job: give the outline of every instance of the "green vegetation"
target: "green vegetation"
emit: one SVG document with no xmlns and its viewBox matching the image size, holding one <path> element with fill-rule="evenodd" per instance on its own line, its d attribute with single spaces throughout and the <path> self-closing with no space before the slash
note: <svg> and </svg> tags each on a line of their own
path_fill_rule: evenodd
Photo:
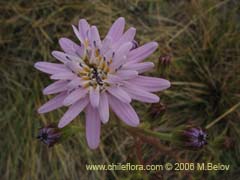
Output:
<svg viewBox="0 0 240 180">
<path fill-rule="evenodd" d="M 219 179 L 236 179 L 239 177 L 240 155 L 240 55 L 240 0 L 134 0 L 115 0 L 111 1 L 103 0 L 78 0 L 53 0 L 11 0 L 0 3 L 0 54 L 0 152 L 0 179 L 17 179 L 30 180 L 47 179 L 51 180 L 60 179 Z M 81 116 L 74 120 L 73 124 L 82 128 L 75 135 L 62 143 L 51 148 L 45 146 L 36 139 L 38 129 L 44 124 L 58 121 L 66 109 L 57 110 L 40 116 L 36 109 L 50 98 L 42 94 L 41 89 L 51 82 L 46 75 L 34 69 L 33 64 L 40 60 L 55 62 L 51 54 L 51 50 L 60 49 L 58 42 L 59 37 L 68 37 L 77 41 L 70 24 L 77 24 L 80 18 L 85 18 L 92 24 L 97 25 L 102 36 L 106 33 L 113 21 L 120 16 L 124 16 L 128 27 L 134 26 L 137 30 L 137 41 L 141 44 L 154 40 L 159 43 L 159 48 L 148 60 L 156 63 L 156 67 L 150 74 L 157 77 L 164 77 L 172 82 L 172 87 L 166 91 L 159 93 L 162 102 L 166 107 L 166 111 L 160 111 L 157 105 L 133 103 L 141 119 L 141 129 L 149 129 L 155 132 L 169 132 L 183 125 L 192 124 L 203 127 L 207 127 L 208 137 L 208 145 L 200 151 L 192 151 L 181 149 L 167 142 L 143 133 L 136 133 L 129 129 L 112 114 L 109 124 L 102 126 L 101 143 L 97 150 L 91 151 L 87 146 L 85 138 L 84 120 Z M 114 164 L 127 162 L 134 164 L 163 164 L 167 162 L 208 162 L 230 164 L 230 171 L 117 171 L 86 171 L 85 164 Z M 159 60 L 159 55 L 171 55 L 171 63 L 165 67 Z"/>
</svg>

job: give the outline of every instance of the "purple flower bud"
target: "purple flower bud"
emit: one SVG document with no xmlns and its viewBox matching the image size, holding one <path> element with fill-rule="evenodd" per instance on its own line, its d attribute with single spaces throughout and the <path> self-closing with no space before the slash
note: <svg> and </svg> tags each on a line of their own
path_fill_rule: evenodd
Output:
<svg viewBox="0 0 240 180">
<path fill-rule="evenodd" d="M 58 142 L 61 136 L 61 134 L 59 130 L 56 126 L 52 125 L 48 125 L 48 126 L 41 128 L 40 129 L 38 133 L 37 139 L 38 139 L 44 143 L 45 144 L 49 146 L 47 147 L 52 147 L 54 144 Z"/>
<path fill-rule="evenodd" d="M 176 142 L 177 145 L 185 149 L 198 150 L 204 147 L 207 143 L 207 136 L 206 132 L 205 132 L 199 127 L 188 126 L 180 129 L 175 130 L 173 134 L 174 142 Z"/>
</svg>

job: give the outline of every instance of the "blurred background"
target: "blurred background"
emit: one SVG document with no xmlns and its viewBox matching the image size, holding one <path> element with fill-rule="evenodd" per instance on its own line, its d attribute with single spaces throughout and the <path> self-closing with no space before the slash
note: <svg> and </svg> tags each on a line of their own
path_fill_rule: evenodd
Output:
<svg viewBox="0 0 240 180">
<path fill-rule="evenodd" d="M 240 0 L 114 0 L 110 1 L 104 0 L 10 0 L 0 2 L 0 129 L 0 179 L 22 180 L 54 179 L 176 179 L 238 179 L 240 174 L 240 111 L 238 107 L 240 100 Z M 60 144 L 50 148 L 39 142 L 36 138 L 39 128 L 46 124 L 58 121 L 66 109 L 57 110 L 40 116 L 36 110 L 42 104 L 51 98 L 42 94 L 41 90 L 51 82 L 47 75 L 34 69 L 33 64 L 37 61 L 57 62 L 51 55 L 51 51 L 60 49 L 58 42 L 59 37 L 67 37 L 78 43 L 70 24 L 77 24 L 80 18 L 86 18 L 90 24 L 97 25 L 103 38 L 113 21 L 121 16 L 126 18 L 127 28 L 132 26 L 137 28 L 136 39 L 140 45 L 150 41 L 156 41 L 160 44 L 158 50 L 147 60 L 155 63 L 156 67 L 149 75 L 166 78 L 171 81 L 172 87 L 166 91 L 159 93 L 162 103 L 156 104 L 133 103 L 141 119 L 141 124 L 139 128 L 149 129 L 155 132 L 170 132 L 179 127 L 191 124 L 207 129 L 208 137 L 208 145 L 197 151 L 186 150 L 163 140 L 143 134 L 135 134 L 126 129 L 123 124 L 112 115 L 108 124 L 102 126 L 101 143 L 98 149 L 93 151 L 88 148 L 85 140 L 84 117 L 80 116 L 72 124 L 83 128 L 70 138 Z M 163 164 L 167 162 L 206 162 L 230 164 L 230 171 L 86 171 L 85 164 L 114 164 L 127 162 L 134 164 Z"/>
</svg>

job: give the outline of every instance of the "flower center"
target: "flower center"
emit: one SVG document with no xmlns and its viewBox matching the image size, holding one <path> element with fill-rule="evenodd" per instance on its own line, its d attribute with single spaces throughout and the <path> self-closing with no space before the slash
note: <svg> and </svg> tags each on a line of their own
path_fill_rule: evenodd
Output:
<svg viewBox="0 0 240 180">
<path fill-rule="evenodd" d="M 100 87 L 100 90 L 104 90 L 105 88 L 108 84 L 105 80 L 107 79 L 107 76 L 109 72 L 109 65 L 111 64 L 112 60 L 106 60 L 106 58 L 100 54 L 100 50 L 97 48 L 87 49 L 89 48 L 85 47 L 84 54 L 82 58 L 82 63 L 81 61 L 80 65 L 82 68 L 82 69 L 78 74 L 78 75 L 81 79 L 85 80 L 84 87 L 88 87 L 91 86 L 95 88 L 98 86 Z"/>
<path fill-rule="evenodd" d="M 42 139 L 45 140 L 49 139 L 48 138 L 48 134 L 47 133 L 43 133 L 42 135 Z"/>
<path fill-rule="evenodd" d="M 198 139 L 199 142 L 204 142 L 206 139 L 204 135 L 205 134 L 199 134 Z"/>
<path fill-rule="evenodd" d="M 98 85 L 103 86 L 104 84 L 103 79 L 106 79 L 107 74 L 103 71 L 100 69 L 98 69 L 94 67 L 92 68 L 91 69 L 91 70 L 89 74 L 89 77 L 91 81 L 92 86 L 93 85 Z"/>
</svg>

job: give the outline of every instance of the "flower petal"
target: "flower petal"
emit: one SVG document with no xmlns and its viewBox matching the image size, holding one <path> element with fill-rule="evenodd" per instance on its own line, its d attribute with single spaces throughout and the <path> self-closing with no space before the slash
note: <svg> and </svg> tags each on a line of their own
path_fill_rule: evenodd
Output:
<svg viewBox="0 0 240 180">
<path fill-rule="evenodd" d="M 129 103 L 131 102 L 131 98 L 122 88 L 118 87 L 109 87 L 107 90 L 108 92 L 117 98 L 121 101 L 125 103 Z"/>
<path fill-rule="evenodd" d="M 71 88 L 69 89 L 74 88 L 75 88 L 83 85 L 83 81 L 80 79 L 82 78 L 76 77 L 70 81 L 67 86 L 69 87 L 67 88 Z"/>
<path fill-rule="evenodd" d="M 104 80 L 107 82 L 113 84 L 123 81 L 122 80 L 121 78 L 117 76 L 112 74 L 108 74 L 107 76 L 107 80 Z"/>
<path fill-rule="evenodd" d="M 134 78 L 138 76 L 138 72 L 137 71 L 129 70 L 119 70 L 115 75 L 122 79 L 122 80 L 126 80 Z"/>
<path fill-rule="evenodd" d="M 77 49 L 76 50 L 76 54 L 82 58 L 84 57 L 84 51 L 85 47 L 83 45 L 81 46 Z"/>
<path fill-rule="evenodd" d="M 101 41 L 98 30 L 96 26 L 92 26 L 90 30 L 91 37 L 90 35 L 91 38 L 90 43 L 91 41 L 91 46 L 94 47 L 96 46 L 97 48 L 101 47 Z"/>
<path fill-rule="evenodd" d="M 100 96 L 99 87 L 98 85 L 95 89 L 92 87 L 90 87 L 89 96 L 91 105 L 94 107 L 98 107 L 99 103 Z"/>
<path fill-rule="evenodd" d="M 67 58 L 65 53 L 60 51 L 52 51 L 52 56 L 53 56 L 58 60 L 63 63 L 65 63 L 69 61 Z"/>
<path fill-rule="evenodd" d="M 102 94 L 101 92 L 100 98 L 99 107 L 98 107 L 100 118 L 103 123 L 107 123 L 109 119 L 109 106 L 107 94 L 104 91 Z"/>
<path fill-rule="evenodd" d="M 144 62 L 142 63 L 128 63 L 123 65 L 123 69 L 133 70 L 139 72 L 137 73 L 141 73 L 151 70 L 153 67 L 154 69 L 154 63 L 150 62 Z"/>
<path fill-rule="evenodd" d="M 83 98 L 85 99 L 82 99 L 78 101 L 71 106 L 69 108 L 60 120 L 58 126 L 60 128 L 62 128 L 68 124 L 77 116 L 78 116 L 87 105 L 89 102 L 88 98 Z"/>
<path fill-rule="evenodd" d="M 43 62 L 38 62 L 34 64 L 34 67 L 37 69 L 41 71 L 49 74 L 53 74 L 61 72 L 66 72 L 70 71 L 64 66 L 66 65 L 54 63 L 45 62 L 41 61 Z"/>
<path fill-rule="evenodd" d="M 125 23 L 125 19 L 122 17 L 119 18 L 114 22 L 109 31 L 107 35 L 108 36 L 110 36 L 111 37 L 113 41 L 117 41 L 121 36 L 124 30 Z"/>
<path fill-rule="evenodd" d="M 67 90 L 67 88 L 68 82 L 63 80 L 64 81 L 60 80 L 58 81 L 57 81 L 51 84 L 45 88 L 44 87 L 43 94 L 46 95 L 47 95 L 61 92 Z"/>
<path fill-rule="evenodd" d="M 132 47 L 132 43 L 130 42 L 126 42 L 128 43 L 123 44 L 116 52 L 113 58 L 113 62 L 110 66 L 110 68 L 113 67 L 118 67 L 120 65 L 125 63 L 127 59 L 127 55 L 129 51 Z"/>
<path fill-rule="evenodd" d="M 86 137 L 88 145 L 91 149 L 96 149 L 98 147 L 100 140 L 100 130 L 101 126 L 100 119 L 97 109 L 94 109 L 90 104 L 87 106 L 86 113 Z"/>
<path fill-rule="evenodd" d="M 155 92 L 164 90 L 170 87 L 170 82 L 167 80 L 160 78 L 152 77 L 142 76 L 138 76 L 135 78 L 130 80 L 129 83 L 131 83 L 135 85 L 139 86 L 145 90 L 151 92 Z"/>
<path fill-rule="evenodd" d="M 51 79 L 56 80 L 70 80 L 76 77 L 76 75 L 71 72 L 61 72 L 54 74 L 51 76 L 50 77 Z"/>
<path fill-rule="evenodd" d="M 87 38 L 87 32 L 89 31 L 90 27 L 88 23 L 85 19 L 80 19 L 79 22 L 78 26 L 79 32 L 80 35 L 83 40 L 86 40 Z"/>
<path fill-rule="evenodd" d="M 63 105 L 62 103 L 65 98 L 67 94 L 68 93 L 64 92 L 56 96 L 52 99 L 50 100 L 39 108 L 38 110 L 38 114 L 39 112 L 40 114 L 55 110 L 56 109 L 62 107 Z"/>
<path fill-rule="evenodd" d="M 65 64 L 71 71 L 72 71 L 76 73 L 79 73 L 82 69 L 82 68 L 79 64 L 79 63 L 72 61 L 70 61 Z"/>
<path fill-rule="evenodd" d="M 59 41 L 59 43 L 61 47 L 63 50 L 64 51 L 67 53 L 76 55 L 77 50 L 82 47 L 76 44 L 76 43 L 71 40 L 67 38 L 60 38 Z"/>
<path fill-rule="evenodd" d="M 135 127 L 139 125 L 139 118 L 135 111 L 130 104 L 126 103 L 124 103 L 120 101 L 114 97 L 112 96 L 108 96 L 110 106 L 114 113 L 122 120 L 127 124 L 131 126 Z"/>
<path fill-rule="evenodd" d="M 131 98 L 142 102 L 151 103 L 155 103 L 159 102 L 160 98 L 156 95 L 148 92 L 141 89 L 141 87 L 133 85 L 134 84 L 129 83 L 125 83 L 125 86 L 123 87 L 122 88 L 129 94 Z"/>
<path fill-rule="evenodd" d="M 105 53 L 111 48 L 112 42 L 112 38 L 110 36 L 106 36 L 102 43 L 102 47 L 101 47 L 100 51 L 103 56 L 105 56 Z"/>
<path fill-rule="evenodd" d="M 82 44 L 84 44 L 84 40 L 82 36 L 81 37 L 80 33 L 77 28 L 73 25 L 72 26 L 73 30 L 75 34 Z"/>
<path fill-rule="evenodd" d="M 148 43 L 131 51 L 128 55 L 128 61 L 139 62 L 140 62 L 146 58 L 150 55 L 157 49 L 158 45 L 156 42 L 152 42 Z"/>
<path fill-rule="evenodd" d="M 84 62 L 81 58 L 81 57 L 77 55 L 65 54 L 65 55 L 68 60 L 68 62 L 71 61 L 69 62 L 74 62 L 79 64 L 80 63 L 84 63 Z"/>
<path fill-rule="evenodd" d="M 78 100 L 83 98 L 87 95 L 88 91 L 86 88 L 79 88 L 75 90 L 66 97 L 63 102 L 63 105 L 68 106 L 78 101 Z"/>
<path fill-rule="evenodd" d="M 115 50 L 117 49 L 123 44 L 127 42 L 132 42 L 134 39 L 134 37 L 136 33 L 136 29 L 132 27 L 128 29 L 121 37 L 117 42 L 113 44 L 112 48 Z"/>
</svg>

